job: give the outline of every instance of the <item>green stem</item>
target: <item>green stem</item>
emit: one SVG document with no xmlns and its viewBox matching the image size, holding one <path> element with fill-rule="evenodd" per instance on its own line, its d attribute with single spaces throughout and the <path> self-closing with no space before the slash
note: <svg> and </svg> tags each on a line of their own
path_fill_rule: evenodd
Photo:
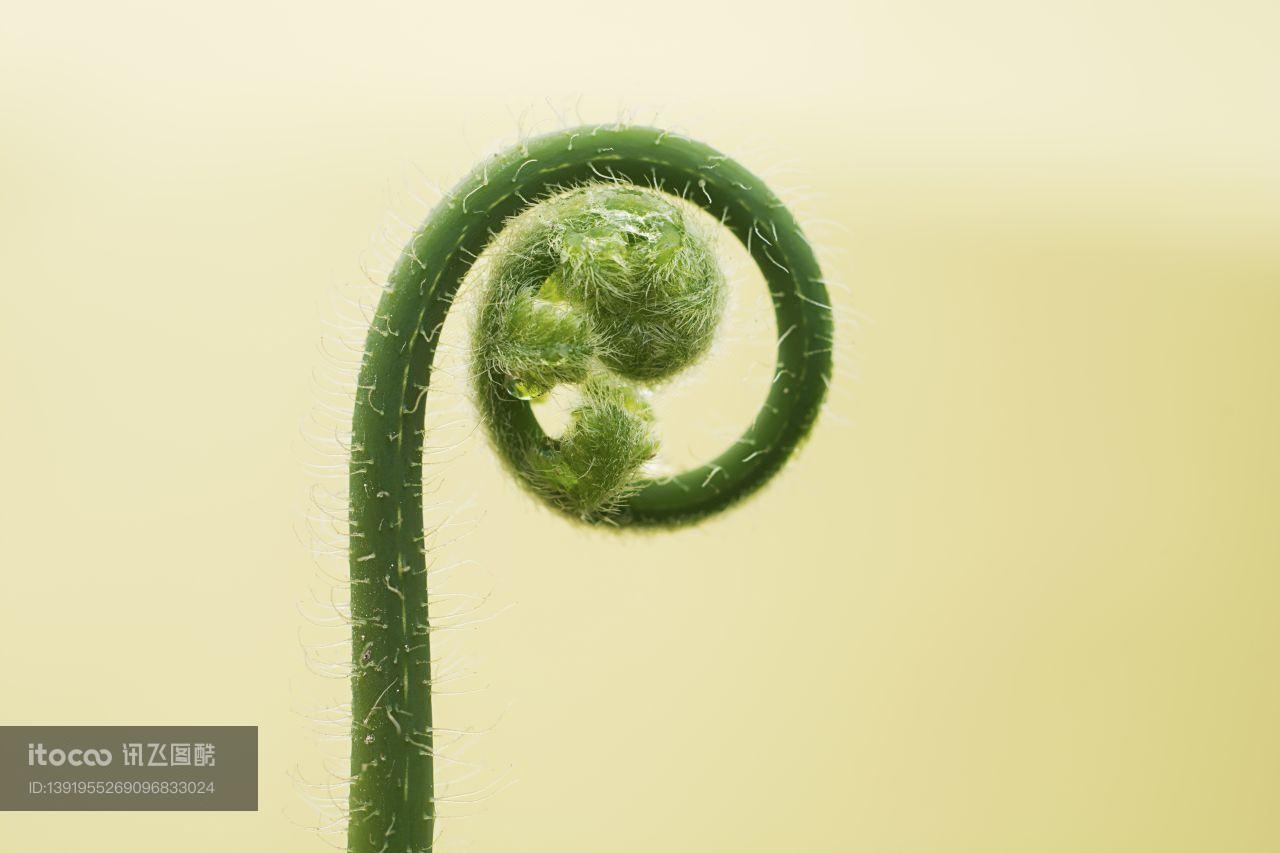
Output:
<svg viewBox="0 0 1280 853">
<path fill-rule="evenodd" d="M 686 523 L 720 511 L 759 488 L 778 471 L 810 430 L 824 397 L 831 366 L 832 321 L 819 266 L 792 215 L 754 174 L 705 145 L 654 128 L 599 126 L 567 130 L 536 138 L 489 159 L 464 180 L 414 234 L 392 273 L 369 330 L 354 407 L 350 475 L 350 559 L 353 656 L 349 853 L 430 852 L 435 819 L 429 616 L 422 500 L 422 462 L 427 388 L 439 335 L 454 295 L 473 262 L 509 218 L 557 190 L 586 182 L 615 181 L 655 187 L 688 199 L 721 220 L 751 252 L 772 293 L 779 335 L 777 373 L 764 407 L 740 439 L 712 463 L 668 479 L 644 482 L 609 521 L 621 525 L 659 526 Z M 526 401 L 487 395 L 481 402 L 492 417 L 536 440 L 546 441 Z"/>
</svg>

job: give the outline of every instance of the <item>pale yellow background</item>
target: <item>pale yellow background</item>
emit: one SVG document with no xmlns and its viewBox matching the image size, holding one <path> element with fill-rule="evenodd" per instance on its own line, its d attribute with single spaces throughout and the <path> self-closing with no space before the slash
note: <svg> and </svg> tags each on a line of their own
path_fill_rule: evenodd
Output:
<svg viewBox="0 0 1280 853">
<path fill-rule="evenodd" d="M 327 850 L 296 784 L 342 746 L 313 736 L 342 687 L 304 665 L 304 650 L 342 637 L 309 626 L 296 605 L 328 593 L 305 530 L 315 450 L 300 437 L 323 383 L 333 295 L 384 263 L 389 242 L 494 142 L 557 120 L 654 116 L 738 156 L 797 200 L 835 282 L 842 346 L 832 411 L 781 484 L 700 530 L 638 538 L 584 533 L 538 510 L 502 477 L 481 440 L 436 470 L 471 535 L 449 549 L 449 589 L 487 596 L 476 625 L 449 638 L 480 692 L 441 702 L 441 726 L 480 730 L 465 756 L 480 768 L 447 809 L 442 851 L 871 851 L 875 853 L 1263 853 L 1280 849 L 1280 146 L 1277 5 L 1263 2 L 563 3 L 7 3 L 0 14 L 0 363 L 3 371 L 0 632 L 1 723 L 242 723 L 262 726 L 261 811 L 237 814 L 0 814 L 0 849 L 36 853 Z M 718 383 L 686 394 L 672 412 L 715 409 L 723 419 L 740 397 Z"/>
</svg>

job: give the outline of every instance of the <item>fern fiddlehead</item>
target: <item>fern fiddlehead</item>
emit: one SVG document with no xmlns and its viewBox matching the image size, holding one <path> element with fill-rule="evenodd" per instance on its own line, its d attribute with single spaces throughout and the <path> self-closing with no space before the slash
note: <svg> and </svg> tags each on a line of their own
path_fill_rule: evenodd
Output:
<svg viewBox="0 0 1280 853">
<path fill-rule="evenodd" d="M 478 404 L 496 450 L 525 485 L 556 509 L 585 523 L 648 527 L 687 524 L 722 510 L 752 493 L 776 474 L 810 430 L 822 404 L 831 369 L 832 318 L 819 266 L 795 219 L 758 178 L 724 155 L 696 141 L 645 126 L 594 126 L 561 131 L 527 141 L 486 161 L 456 187 L 412 237 L 392 272 L 368 333 L 353 413 L 349 489 L 353 716 L 348 841 L 349 853 L 430 852 L 435 819 L 429 615 L 422 496 L 422 463 L 427 389 L 440 331 L 458 288 L 477 256 L 498 239 L 475 333 L 475 382 Z M 666 194 L 681 196 L 712 214 L 744 244 L 769 285 L 777 323 L 777 368 L 765 405 L 741 437 L 715 460 L 675 476 L 644 480 L 640 467 L 654 453 L 649 411 L 637 388 L 673 375 L 706 351 L 722 299 L 724 283 L 705 240 Z M 528 400 L 564 383 L 579 385 L 582 398 L 565 433 L 553 439 L 539 425 Z"/>
</svg>

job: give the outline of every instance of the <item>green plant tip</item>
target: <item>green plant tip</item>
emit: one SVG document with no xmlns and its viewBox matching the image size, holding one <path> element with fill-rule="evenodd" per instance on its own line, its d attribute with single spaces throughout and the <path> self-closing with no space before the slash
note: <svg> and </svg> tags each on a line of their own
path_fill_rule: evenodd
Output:
<svg viewBox="0 0 1280 853">
<path fill-rule="evenodd" d="M 652 189 L 592 183 L 548 199 L 509 226 L 484 284 L 474 343 L 475 378 L 480 396 L 505 393 L 518 399 L 538 399 L 560 384 L 586 384 L 565 436 L 551 442 L 522 442 L 492 418 L 485 419 L 496 444 L 513 443 L 504 454 L 524 483 L 555 508 L 586 520 L 610 515 L 638 481 L 641 466 L 657 452 L 648 407 L 628 383 L 651 383 L 667 379 L 697 361 L 709 348 L 725 301 L 725 281 L 710 243 L 676 201 Z"/>
</svg>

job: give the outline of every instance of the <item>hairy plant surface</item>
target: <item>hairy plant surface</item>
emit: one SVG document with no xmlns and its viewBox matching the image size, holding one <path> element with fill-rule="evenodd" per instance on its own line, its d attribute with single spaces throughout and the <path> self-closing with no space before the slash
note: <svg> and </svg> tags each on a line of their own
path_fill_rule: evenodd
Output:
<svg viewBox="0 0 1280 853">
<path fill-rule="evenodd" d="M 808 434 L 824 398 L 831 368 L 832 320 L 819 265 L 792 215 L 755 175 L 706 145 L 652 127 L 588 126 L 537 137 L 489 159 L 458 185 L 411 238 L 389 279 L 368 334 L 354 410 L 350 478 L 350 568 L 352 588 L 353 716 L 348 841 L 349 853 L 421 853 L 432 850 L 435 817 L 430 648 L 422 485 L 426 398 L 436 346 L 454 295 L 476 258 L 497 239 L 476 325 L 474 380 L 479 407 L 495 448 L 524 485 L 554 508 L 584 523 L 657 528 L 691 523 L 731 506 L 769 481 Z M 707 352 L 723 304 L 725 282 L 708 242 L 670 195 L 679 196 L 708 211 L 743 243 L 765 277 L 775 310 L 778 334 L 776 374 L 765 404 L 741 437 L 716 459 L 673 477 L 646 480 L 641 469 L 657 450 L 643 389 L 678 373 Z M 577 385 L 582 397 L 562 435 L 550 438 L 538 423 L 529 403 L 559 385 Z"/>
</svg>

